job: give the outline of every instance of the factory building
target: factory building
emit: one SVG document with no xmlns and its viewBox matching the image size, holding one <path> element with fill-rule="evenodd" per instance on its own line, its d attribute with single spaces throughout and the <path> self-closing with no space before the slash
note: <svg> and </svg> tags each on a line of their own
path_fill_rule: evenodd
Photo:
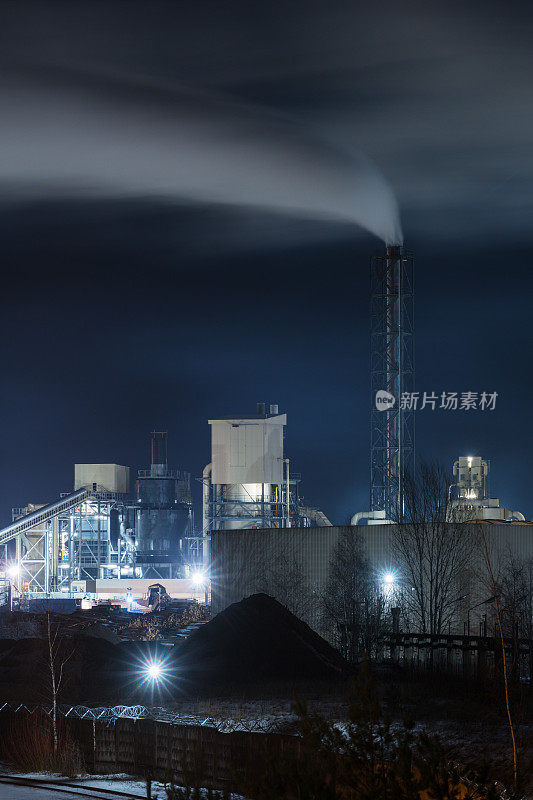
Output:
<svg viewBox="0 0 533 800">
<path fill-rule="evenodd" d="M 326 594 L 334 549 L 342 536 L 358 542 L 368 562 L 377 590 L 385 576 L 394 576 L 399 589 L 405 590 L 405 580 L 396 545 L 398 525 L 376 515 L 368 519 L 355 518 L 350 526 L 294 527 L 274 530 L 213 530 L 211 541 L 212 570 L 212 605 L 214 614 L 254 592 L 267 592 L 290 607 L 299 608 L 299 615 L 312 627 L 328 637 L 320 610 L 320 598 Z M 533 565 L 533 523 L 525 521 L 523 513 L 500 507 L 498 499 L 489 497 L 489 463 L 478 456 L 462 456 L 453 464 L 453 478 L 448 490 L 449 527 L 457 526 L 459 519 L 470 549 L 468 566 L 461 575 L 457 575 L 456 596 L 471 599 L 457 606 L 457 625 L 461 627 L 460 615 L 475 596 L 480 600 L 486 591 L 484 549 L 490 552 L 494 574 L 502 574 L 510 563 Z"/>
<path fill-rule="evenodd" d="M 194 536 L 190 474 L 168 467 L 166 432 L 153 432 L 151 436 L 151 463 L 148 469 L 139 470 L 132 497 L 130 490 L 130 467 L 114 464 L 76 464 L 74 468 L 74 491 L 48 504 L 28 504 L 25 508 L 13 509 L 12 523 L 0 531 L 0 544 L 4 545 L 6 571 L 16 592 L 30 596 L 52 596 L 56 593 L 79 592 L 84 585 L 96 585 L 103 580 L 127 581 L 149 580 L 185 581 L 182 588 L 174 588 L 177 594 L 188 592 L 191 575 L 197 571 L 202 558 L 201 537 Z"/>
<path fill-rule="evenodd" d="M 284 450 L 284 432 L 288 417 L 275 407 L 259 403 L 255 413 L 208 420 L 212 435 L 211 460 L 203 475 L 202 531 L 195 531 L 189 473 L 171 468 L 168 463 L 166 432 L 152 431 L 150 467 L 139 470 L 133 488 L 130 479 L 130 468 L 119 464 L 76 464 L 74 468 L 74 491 L 48 504 L 35 504 L 13 511 L 13 523 L 0 531 L 0 545 L 4 545 L 6 568 L 16 592 L 30 596 L 52 596 L 56 593 L 79 593 L 92 586 L 100 597 L 111 597 L 103 581 L 124 581 L 124 594 L 140 581 L 188 582 L 201 580 L 204 600 L 208 586 L 210 532 L 219 530 L 280 529 L 331 524 L 321 511 L 300 504 L 298 488 L 301 477 L 292 471 Z M 190 591 L 188 584 L 173 587 L 177 597 Z"/>
<path fill-rule="evenodd" d="M 188 543 L 192 536 L 192 502 L 189 473 L 169 468 L 167 454 L 167 433 L 153 431 L 151 439 L 151 467 L 147 470 L 139 470 L 136 485 L 134 538 L 135 536 L 135 573 L 146 578 L 164 578 L 185 577 L 189 560 Z"/>
<path fill-rule="evenodd" d="M 208 420 L 211 430 L 211 460 L 203 472 L 203 529 L 206 534 L 213 530 L 224 529 L 290 527 L 291 502 L 296 496 L 294 490 L 297 486 L 294 481 L 291 486 L 288 461 L 284 457 L 284 428 L 287 422 L 287 415 L 279 413 L 277 405 L 271 405 L 267 413 L 265 404 L 258 402 L 256 413 Z"/>
<path fill-rule="evenodd" d="M 68 591 L 72 581 L 83 577 L 91 579 L 112 577 L 133 563 L 133 542 L 129 543 L 120 536 L 124 505 L 129 487 L 129 468 L 115 464 L 76 464 L 74 471 L 74 493 L 61 495 L 60 499 L 49 504 L 29 504 L 25 507 L 12 509 L 12 524 L 0 532 L 0 539 L 5 546 L 6 563 L 10 563 L 18 588 L 37 593 Z M 15 553 L 9 556 L 7 544 L 12 540 L 15 544 Z"/>
<path fill-rule="evenodd" d="M 97 586 L 104 597 L 106 590 L 101 581 L 188 581 L 193 573 L 212 580 L 213 613 L 255 591 L 266 591 L 284 602 L 307 586 L 309 602 L 301 604 L 308 623 L 317 628 L 316 599 L 326 588 L 332 552 L 341 535 L 361 536 L 375 575 L 394 568 L 394 520 L 401 520 L 405 505 L 404 476 L 414 468 L 414 413 L 400 398 L 412 392 L 414 371 L 413 345 L 414 257 L 402 247 L 391 245 L 371 259 L 371 388 L 370 509 L 353 514 L 350 526 L 334 526 L 320 510 L 304 505 L 299 492 L 300 476 L 294 471 L 285 451 L 286 415 L 274 404 L 258 403 L 255 412 L 208 419 L 211 432 L 211 457 L 202 474 L 202 523 L 195 532 L 189 473 L 168 467 L 166 432 L 152 432 L 150 467 L 139 470 L 134 486 L 130 487 L 130 468 L 116 464 L 76 464 L 73 491 L 46 505 L 36 504 L 14 510 L 12 524 L 0 531 L 0 545 L 5 545 L 5 561 L 19 590 L 44 595 L 73 590 L 73 586 Z M 519 512 L 500 506 L 498 499 L 490 497 L 488 462 L 478 456 L 460 456 L 454 465 L 447 506 L 462 519 L 483 524 L 495 547 L 524 559 L 532 558 L 533 525 Z M 174 586 L 177 596 L 189 590 L 185 584 Z M 464 527 L 475 537 L 475 524 Z"/>
<path fill-rule="evenodd" d="M 320 609 L 320 599 L 326 592 L 334 549 L 341 536 L 357 537 L 369 562 L 378 587 L 391 574 L 399 584 L 402 580 L 401 567 L 398 563 L 393 544 L 396 524 L 375 524 L 370 526 L 295 527 L 275 530 L 222 530 L 213 532 L 211 542 L 212 564 L 212 610 L 215 615 L 229 605 L 257 592 L 267 592 L 289 607 L 298 608 L 298 615 L 313 628 L 331 639 L 333 633 L 325 629 Z M 495 572 L 512 557 L 523 563 L 533 563 L 533 523 L 486 521 L 465 525 L 465 534 L 473 539 L 473 561 L 479 566 L 481 554 L 477 544 L 482 529 L 492 556 Z M 479 571 L 475 568 L 468 578 L 468 584 L 457 585 L 457 594 L 487 597 L 487 587 L 475 584 Z M 471 615 L 471 625 L 476 626 L 476 612 L 481 617 L 485 609 L 481 607 Z M 457 627 L 462 632 L 462 619 L 458 616 Z"/>
<path fill-rule="evenodd" d="M 211 427 L 211 461 L 203 471 L 203 532 L 206 539 L 211 531 L 222 530 L 289 528 L 294 525 L 331 524 L 322 512 L 300 504 L 298 491 L 300 476 L 291 472 L 290 463 L 284 452 L 284 432 L 288 415 L 279 413 L 278 405 L 270 405 L 267 412 L 265 403 L 257 403 L 256 414 L 244 414 L 208 420 Z"/>
</svg>

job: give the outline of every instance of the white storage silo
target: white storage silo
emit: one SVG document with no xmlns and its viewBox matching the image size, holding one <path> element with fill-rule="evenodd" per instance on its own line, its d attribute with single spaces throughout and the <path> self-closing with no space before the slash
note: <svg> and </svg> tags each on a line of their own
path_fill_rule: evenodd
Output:
<svg viewBox="0 0 533 800">
<path fill-rule="evenodd" d="M 284 427 L 287 422 L 286 414 L 279 414 L 277 406 L 271 406 L 268 413 L 263 403 L 258 405 L 256 414 L 235 416 L 210 420 L 212 444 L 211 449 L 211 463 L 204 472 L 204 530 L 270 527 L 280 527 L 286 519 L 286 498 L 283 441 Z"/>
</svg>

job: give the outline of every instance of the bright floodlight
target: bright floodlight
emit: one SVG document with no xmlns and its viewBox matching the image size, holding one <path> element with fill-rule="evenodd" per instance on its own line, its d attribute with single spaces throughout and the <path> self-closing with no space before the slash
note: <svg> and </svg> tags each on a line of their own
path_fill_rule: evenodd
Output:
<svg viewBox="0 0 533 800">
<path fill-rule="evenodd" d="M 383 582 L 385 586 L 390 587 L 395 583 L 395 576 L 393 572 L 385 572 L 383 576 Z"/>
<path fill-rule="evenodd" d="M 198 586 L 202 586 L 203 585 L 205 581 L 205 577 L 203 573 L 199 571 L 194 571 L 196 572 L 193 572 L 191 577 L 194 584 Z"/>
<path fill-rule="evenodd" d="M 151 681 L 159 681 L 163 676 L 163 669 L 161 663 L 155 661 L 148 664 L 145 669 L 147 679 Z"/>
<path fill-rule="evenodd" d="M 143 684 L 153 689 L 162 689 L 171 681 L 173 671 L 167 656 L 154 654 L 150 657 L 139 660 L 138 676 Z"/>
<path fill-rule="evenodd" d="M 15 578 L 19 575 L 19 569 L 18 565 L 14 564 L 12 565 L 11 565 L 7 568 L 7 572 L 10 577 Z"/>
</svg>

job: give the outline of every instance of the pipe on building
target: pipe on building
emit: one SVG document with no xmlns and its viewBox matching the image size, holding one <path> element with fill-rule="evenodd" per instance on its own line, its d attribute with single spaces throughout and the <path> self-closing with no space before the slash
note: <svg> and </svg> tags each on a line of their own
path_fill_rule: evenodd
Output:
<svg viewBox="0 0 533 800">
<path fill-rule="evenodd" d="M 318 509 L 314 509 L 307 507 L 300 507 L 300 515 L 306 517 L 316 523 L 320 527 L 334 527 L 330 521 L 323 512 Z"/>
<path fill-rule="evenodd" d="M 507 513 L 505 519 L 523 521 L 525 521 L 525 517 L 521 512 L 512 510 L 507 510 L 506 508 Z"/>
<path fill-rule="evenodd" d="M 288 458 L 284 459 L 286 466 L 286 527 L 291 528 L 290 509 L 290 462 Z"/>
<path fill-rule="evenodd" d="M 202 475 L 203 492 L 202 513 L 202 557 L 204 569 L 208 568 L 210 563 L 208 519 L 209 515 L 210 490 L 211 482 L 212 462 L 205 466 Z"/>
<path fill-rule="evenodd" d="M 392 520 L 386 519 L 386 513 L 384 509 L 382 510 L 368 511 L 358 512 L 352 516 L 350 524 L 353 526 L 362 524 L 362 521 L 366 520 L 368 524 L 392 524 Z"/>
</svg>

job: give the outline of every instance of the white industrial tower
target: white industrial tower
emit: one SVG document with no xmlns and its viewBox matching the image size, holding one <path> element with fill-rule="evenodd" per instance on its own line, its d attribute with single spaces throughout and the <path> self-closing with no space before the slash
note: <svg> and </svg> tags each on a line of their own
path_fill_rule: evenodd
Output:
<svg viewBox="0 0 533 800">
<path fill-rule="evenodd" d="M 501 507 L 498 498 L 489 498 L 488 478 L 490 469 L 490 463 L 478 456 L 460 456 L 453 464 L 453 475 L 454 481 L 449 490 L 452 509 L 461 509 L 464 516 L 469 519 L 506 521 L 513 520 L 524 521 L 525 517 L 521 512 Z"/>
<path fill-rule="evenodd" d="M 206 536 L 211 530 L 224 529 L 290 527 L 292 496 L 288 460 L 284 458 L 284 428 L 287 422 L 286 414 L 280 414 L 277 405 L 271 405 L 267 413 L 265 404 L 259 402 L 256 414 L 235 416 L 210 420 L 212 444 L 211 449 L 211 462 L 206 466 L 203 476 L 203 531 Z"/>
</svg>

